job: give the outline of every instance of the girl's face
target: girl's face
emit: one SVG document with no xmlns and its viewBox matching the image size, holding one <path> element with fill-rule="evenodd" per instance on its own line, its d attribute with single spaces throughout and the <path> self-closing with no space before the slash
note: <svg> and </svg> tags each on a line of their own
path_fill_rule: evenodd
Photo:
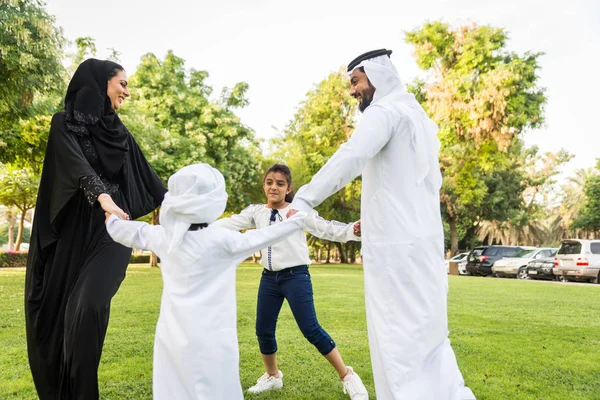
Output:
<svg viewBox="0 0 600 400">
<path fill-rule="evenodd" d="M 268 204 L 280 204 L 285 202 L 285 198 L 286 194 L 290 193 L 292 189 L 289 185 L 287 181 L 286 177 L 283 173 L 279 172 L 269 172 L 264 181 L 263 189 L 267 198 Z"/>
</svg>

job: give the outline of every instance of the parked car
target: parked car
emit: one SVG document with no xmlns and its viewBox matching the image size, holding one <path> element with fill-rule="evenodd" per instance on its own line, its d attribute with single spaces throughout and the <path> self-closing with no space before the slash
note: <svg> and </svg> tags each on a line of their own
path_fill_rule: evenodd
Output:
<svg viewBox="0 0 600 400">
<path fill-rule="evenodd" d="M 567 280 L 586 280 L 595 283 L 600 283 L 600 240 L 568 239 L 570 240 L 563 240 L 561 245 L 554 259 L 554 265 L 553 272 L 555 276 L 562 277 Z"/>
<path fill-rule="evenodd" d="M 498 277 L 516 277 L 519 279 L 528 279 L 527 268 L 527 264 L 532 260 L 550 257 L 554 256 L 559 248 L 539 248 L 539 249 L 528 247 L 524 247 L 524 249 L 513 256 L 501 259 L 495 262 L 492 268 L 492 273 Z"/>
<path fill-rule="evenodd" d="M 555 280 L 557 277 L 553 274 L 554 262 L 554 257 L 550 257 L 546 258 L 542 258 L 533 260 L 528 263 L 526 269 L 529 279 L 544 280 Z"/>
<path fill-rule="evenodd" d="M 467 267 L 466 267 L 468 275 L 478 275 L 487 276 L 492 274 L 492 267 L 495 262 L 500 259 L 513 256 L 523 249 L 524 247 L 514 246 L 491 245 L 493 246 L 483 246 L 474 248 L 469 254 L 468 258 Z"/>
<path fill-rule="evenodd" d="M 460 275 L 465 275 L 466 273 L 466 268 L 468 252 L 464 253 L 460 253 L 456 255 L 448 260 L 445 261 L 447 272 L 449 275 L 449 265 L 450 261 L 457 262 L 458 264 L 458 270 Z"/>
</svg>

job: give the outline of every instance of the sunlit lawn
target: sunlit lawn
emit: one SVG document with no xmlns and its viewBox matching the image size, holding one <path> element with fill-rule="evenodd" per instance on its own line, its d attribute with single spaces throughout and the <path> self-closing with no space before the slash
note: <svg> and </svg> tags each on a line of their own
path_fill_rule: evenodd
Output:
<svg viewBox="0 0 600 400">
<path fill-rule="evenodd" d="M 449 312 L 451 339 L 465 380 L 479 399 L 499 400 L 600 399 L 600 285 L 580 285 L 470 277 L 450 277 Z M 159 270 L 143 266 L 130 266 L 127 277 L 113 303 L 110 324 L 100 369 L 101 397 L 107 399 L 151 399 L 151 375 L 152 346 L 162 284 Z M 375 396 L 369 358 L 364 307 L 362 270 L 360 266 L 336 265 L 311 266 L 318 318 L 336 342 L 345 361 L 361 375 L 371 395 Z M 288 308 L 285 304 L 278 325 L 279 361 L 286 385 L 280 391 L 247 397 L 254 399 L 347 399 L 333 369 L 301 335 Z M 24 270 L 0 270 L 0 399 L 37 399 L 30 376 L 26 356 L 22 294 L 24 278 Z M 256 294 L 261 267 L 245 263 L 238 270 L 238 313 L 242 386 L 247 390 L 263 372 L 254 332 Z"/>
</svg>

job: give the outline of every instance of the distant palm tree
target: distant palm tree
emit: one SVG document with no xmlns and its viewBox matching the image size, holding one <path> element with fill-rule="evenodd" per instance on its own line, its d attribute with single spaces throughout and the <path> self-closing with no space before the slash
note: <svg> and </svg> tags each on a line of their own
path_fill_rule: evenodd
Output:
<svg viewBox="0 0 600 400">
<path fill-rule="evenodd" d="M 551 226 L 556 237 L 563 239 L 570 236 L 575 237 L 583 237 L 584 232 L 578 229 L 572 229 L 571 226 L 577 217 L 585 202 L 585 195 L 584 191 L 586 182 L 592 177 L 600 174 L 600 170 L 592 167 L 587 169 L 580 169 L 576 170 L 574 176 L 567 178 L 567 184 L 561 186 L 563 192 L 562 201 L 555 213 Z"/>
<path fill-rule="evenodd" d="M 523 222 L 516 225 L 506 221 L 483 221 L 479 222 L 477 230 L 478 238 L 482 241 L 492 244 L 513 245 L 533 245 L 538 246 L 546 243 L 547 237 L 547 228 L 543 221 L 532 219 L 524 219 Z"/>
</svg>

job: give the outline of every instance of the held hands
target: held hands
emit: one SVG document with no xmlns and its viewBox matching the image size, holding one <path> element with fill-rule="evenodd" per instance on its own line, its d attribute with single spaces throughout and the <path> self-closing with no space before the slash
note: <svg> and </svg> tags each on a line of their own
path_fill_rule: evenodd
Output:
<svg viewBox="0 0 600 400">
<path fill-rule="evenodd" d="M 104 193 L 98 196 L 98 201 L 105 213 L 109 214 L 113 214 L 121 219 L 130 220 L 129 216 L 119 207 L 115 204 L 110 195 Z M 108 215 L 107 218 L 108 220 Z"/>
<path fill-rule="evenodd" d="M 353 229 L 354 231 L 354 235 L 358 237 L 362 236 L 361 235 L 361 222 L 359 219 L 354 225 Z"/>
<path fill-rule="evenodd" d="M 290 217 L 290 213 L 287 214 L 286 217 L 289 220 L 300 220 L 301 224 L 304 229 L 306 225 L 306 220 L 308 216 L 308 213 L 295 210 L 292 210 L 295 212 L 293 212 Z"/>
</svg>

